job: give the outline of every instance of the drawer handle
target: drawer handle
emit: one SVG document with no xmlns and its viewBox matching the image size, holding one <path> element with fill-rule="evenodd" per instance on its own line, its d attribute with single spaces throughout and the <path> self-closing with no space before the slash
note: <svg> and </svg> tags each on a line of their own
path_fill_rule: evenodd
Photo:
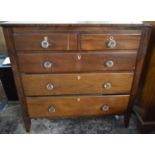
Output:
<svg viewBox="0 0 155 155">
<path fill-rule="evenodd" d="M 117 43 L 116 42 L 113 37 L 112 35 L 109 39 L 107 46 L 110 48 L 115 48 Z"/>
<path fill-rule="evenodd" d="M 52 62 L 48 61 L 45 61 L 43 64 L 44 68 L 46 69 L 50 69 L 52 66 Z"/>
<path fill-rule="evenodd" d="M 56 112 L 56 110 L 54 106 L 52 106 L 49 108 L 49 112 L 52 113 Z"/>
<path fill-rule="evenodd" d="M 107 82 L 105 83 L 104 84 L 104 88 L 106 89 L 110 89 L 112 87 L 111 83 Z"/>
<path fill-rule="evenodd" d="M 49 83 L 46 85 L 47 90 L 51 91 L 51 89 L 52 91 L 54 87 L 53 84 Z"/>
<path fill-rule="evenodd" d="M 113 67 L 114 66 L 114 62 L 111 60 L 109 60 L 105 62 L 105 66 L 108 67 Z"/>
<path fill-rule="evenodd" d="M 50 45 L 48 41 L 48 37 L 45 36 L 43 41 L 41 41 L 41 47 L 44 48 L 48 48 Z"/>
<path fill-rule="evenodd" d="M 109 111 L 109 106 L 105 104 L 105 106 L 104 104 L 101 108 L 101 110 L 105 112 Z"/>
</svg>

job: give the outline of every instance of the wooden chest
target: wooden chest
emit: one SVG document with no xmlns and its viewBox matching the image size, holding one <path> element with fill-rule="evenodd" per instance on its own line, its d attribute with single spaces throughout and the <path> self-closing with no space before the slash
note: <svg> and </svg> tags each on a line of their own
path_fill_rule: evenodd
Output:
<svg viewBox="0 0 155 155">
<path fill-rule="evenodd" d="M 44 118 L 84 116 L 126 114 L 125 124 L 128 125 L 129 116 L 134 98 L 139 84 L 139 79 L 140 77 L 149 37 L 150 27 L 142 24 L 134 25 L 98 24 L 3 24 L 3 28 L 12 65 L 17 88 L 26 129 L 28 132 L 30 128 L 30 118 Z"/>
</svg>

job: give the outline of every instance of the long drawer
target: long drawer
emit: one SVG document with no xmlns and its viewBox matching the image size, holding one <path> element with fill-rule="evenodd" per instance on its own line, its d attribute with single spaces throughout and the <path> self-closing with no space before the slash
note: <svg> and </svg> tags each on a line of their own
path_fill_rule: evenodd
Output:
<svg viewBox="0 0 155 155">
<path fill-rule="evenodd" d="M 129 94 L 130 92 L 133 78 L 133 74 L 132 72 L 130 73 L 94 73 L 64 74 L 22 74 L 22 80 L 23 84 L 24 92 L 26 96 L 34 96 L 53 95 L 76 94 L 124 94 L 122 93 Z"/>
<path fill-rule="evenodd" d="M 49 116 L 58 117 L 75 116 L 94 115 L 101 115 L 116 114 L 120 114 L 125 112 L 126 111 L 129 99 L 129 95 L 113 95 L 109 96 L 79 96 L 57 97 L 27 97 L 26 99 L 28 107 L 28 109 L 30 117 L 51 117 Z"/>
<path fill-rule="evenodd" d="M 37 33 L 26 33 L 14 34 L 14 42 L 16 50 L 21 50 L 25 51 L 25 52 L 30 50 L 33 52 L 37 51 L 38 50 L 50 51 L 55 50 L 76 50 L 77 48 L 77 37 L 76 33 L 59 33 L 39 32 Z"/>
<path fill-rule="evenodd" d="M 140 42 L 141 34 L 108 34 L 101 33 L 99 34 L 81 34 L 80 39 L 80 49 L 83 50 L 94 50 L 115 49 L 113 50 L 120 49 L 128 49 L 126 50 L 133 49 L 138 49 L 139 47 Z"/>
<path fill-rule="evenodd" d="M 79 53 L 55 53 L 49 54 L 51 53 L 30 54 L 18 54 L 19 66 L 20 71 L 26 73 L 53 73 L 74 72 L 82 72 L 111 71 L 129 71 L 134 70 L 135 66 L 137 52 L 135 51 L 127 51 L 123 52 L 99 52 Z"/>
</svg>

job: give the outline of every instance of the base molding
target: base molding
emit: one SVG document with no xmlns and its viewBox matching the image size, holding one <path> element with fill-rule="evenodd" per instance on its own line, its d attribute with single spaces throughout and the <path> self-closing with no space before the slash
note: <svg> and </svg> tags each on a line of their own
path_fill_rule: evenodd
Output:
<svg viewBox="0 0 155 155">
<path fill-rule="evenodd" d="M 139 107 L 135 106 L 134 105 L 133 110 L 137 117 L 138 121 L 137 127 L 140 132 L 143 133 L 147 133 L 151 132 L 151 129 L 152 131 L 155 127 L 155 121 L 144 121 L 142 117 L 141 116 L 138 111 L 139 111 Z"/>
</svg>

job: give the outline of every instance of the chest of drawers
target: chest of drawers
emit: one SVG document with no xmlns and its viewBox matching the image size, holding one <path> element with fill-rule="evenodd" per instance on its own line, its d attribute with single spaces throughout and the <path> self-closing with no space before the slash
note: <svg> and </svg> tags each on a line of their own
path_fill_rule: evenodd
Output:
<svg viewBox="0 0 155 155">
<path fill-rule="evenodd" d="M 142 24 L 134 25 L 98 24 L 3 24 L 3 28 L 12 65 L 20 102 L 26 130 L 29 131 L 30 127 L 31 118 L 47 118 L 64 117 L 108 115 L 121 114 L 125 114 L 125 123 L 128 124 L 132 104 L 138 87 L 140 83 L 139 80 L 146 52 L 149 37 L 150 27 Z"/>
</svg>

